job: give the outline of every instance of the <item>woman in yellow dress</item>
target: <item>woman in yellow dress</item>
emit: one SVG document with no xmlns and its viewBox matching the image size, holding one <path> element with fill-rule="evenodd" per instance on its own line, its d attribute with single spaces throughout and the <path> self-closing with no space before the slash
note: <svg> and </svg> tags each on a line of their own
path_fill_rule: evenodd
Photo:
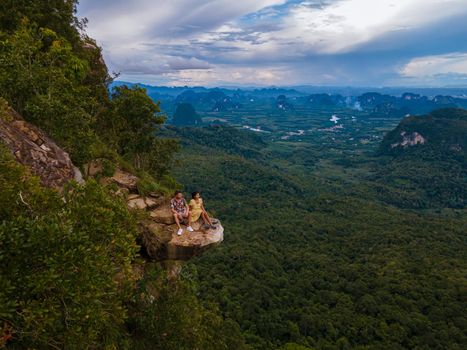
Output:
<svg viewBox="0 0 467 350">
<path fill-rule="evenodd" d="M 203 204 L 203 200 L 200 195 L 200 192 L 193 192 L 192 194 L 192 198 L 189 204 L 190 210 L 190 223 L 193 223 L 199 220 L 200 216 L 203 220 L 205 225 L 212 229 L 216 228 L 213 224 L 205 209 Z"/>
</svg>

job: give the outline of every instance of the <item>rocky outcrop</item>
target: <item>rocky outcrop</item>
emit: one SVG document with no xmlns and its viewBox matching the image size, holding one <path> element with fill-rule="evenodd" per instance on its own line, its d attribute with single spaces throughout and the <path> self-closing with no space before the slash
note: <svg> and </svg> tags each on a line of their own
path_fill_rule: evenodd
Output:
<svg viewBox="0 0 467 350">
<path fill-rule="evenodd" d="M 121 169 L 114 170 L 112 176 L 103 176 L 110 169 L 105 169 L 103 159 L 97 159 L 84 166 L 84 172 L 87 177 L 99 176 L 100 182 L 105 185 L 110 184 L 118 186 L 114 194 L 125 197 L 129 210 L 137 210 L 145 212 L 140 221 L 140 235 L 139 239 L 145 256 L 150 260 L 156 261 L 173 260 L 187 260 L 202 253 L 209 248 L 215 246 L 223 240 L 223 228 L 219 222 L 214 229 L 204 229 L 199 222 L 193 224 L 194 232 L 185 231 L 180 237 L 176 233 L 178 229 L 171 212 L 169 202 L 162 194 L 156 193 L 141 195 L 138 189 L 138 177 Z M 83 183 L 81 172 L 73 165 L 68 154 L 59 147 L 38 128 L 23 120 L 19 115 L 9 108 L 0 104 L 0 141 L 8 147 L 19 162 L 29 167 L 33 173 L 39 177 L 44 186 L 59 189 L 72 179 Z"/>
<path fill-rule="evenodd" d="M 119 169 L 117 169 L 114 174 L 110 179 L 120 187 L 128 189 L 131 192 L 136 192 L 137 190 L 137 186 L 138 178 L 135 176 L 127 172 L 125 172 Z"/>
<path fill-rule="evenodd" d="M 173 234 L 171 239 L 167 244 L 167 259 L 174 260 L 188 260 L 195 256 L 199 256 L 200 255 L 210 248 L 217 245 L 223 241 L 223 237 L 224 229 L 220 223 L 216 224 L 216 229 L 206 231 L 206 230 L 200 228 L 200 222 L 193 224 L 194 232 L 189 232 L 185 231 L 183 235 L 179 236 Z M 173 227 L 174 231 L 175 227 Z"/>
<path fill-rule="evenodd" d="M 104 160 L 97 159 L 84 166 L 86 176 L 92 177 L 101 175 L 100 182 L 104 184 L 110 184 L 117 185 L 118 189 L 116 193 L 125 197 L 129 210 L 144 211 L 146 217 L 140 221 L 140 235 L 139 240 L 146 258 L 154 261 L 177 260 L 187 260 L 202 253 L 223 241 L 223 228 L 219 221 L 216 225 L 216 229 L 205 229 L 200 221 L 193 224 L 194 232 L 189 232 L 185 229 L 184 233 L 180 236 L 176 234 L 178 230 L 170 206 L 169 200 L 160 193 L 151 193 L 144 195 L 140 194 L 138 188 L 138 177 L 121 169 L 116 169 L 111 177 L 101 176 L 105 173 Z"/>
<path fill-rule="evenodd" d="M 141 234 L 140 238 L 144 253 L 149 259 L 158 261 L 165 260 L 188 260 L 201 254 L 208 249 L 219 244 L 223 241 L 223 234 L 224 230 L 220 222 L 214 219 L 217 223 L 215 229 L 206 229 L 200 220 L 192 225 L 194 232 L 189 232 L 185 229 L 181 237 L 176 234 L 178 228 L 171 212 L 169 203 L 166 199 L 147 197 L 142 197 L 136 198 L 129 196 L 127 203 L 130 208 L 145 209 L 149 215 L 148 218 L 140 223 L 141 227 Z M 148 202 L 153 203 L 158 203 L 153 206 L 147 205 Z"/>
<path fill-rule="evenodd" d="M 420 134 L 417 132 L 413 132 L 409 134 L 408 134 L 404 131 L 400 133 L 401 138 L 402 136 L 402 141 L 395 143 L 391 144 L 391 148 L 399 147 L 400 146 L 404 148 L 417 145 L 419 144 L 422 145 L 426 143 L 426 139 Z"/>
<path fill-rule="evenodd" d="M 90 177 L 101 176 L 100 181 L 103 184 L 113 184 L 118 186 L 116 193 L 125 197 L 129 209 L 142 211 L 146 212 L 146 218 L 140 221 L 140 243 L 146 258 L 154 261 L 177 260 L 187 260 L 222 242 L 223 238 L 223 227 L 219 222 L 214 230 L 203 229 L 203 225 L 199 222 L 193 224 L 194 232 L 189 232 L 185 229 L 184 233 L 180 236 L 176 234 L 178 230 L 170 206 L 169 200 L 159 193 L 150 193 L 146 195 L 140 195 L 138 188 L 138 178 L 130 173 L 120 169 L 116 169 L 111 177 L 102 176 L 106 172 L 103 159 L 97 159 L 84 166 L 85 175 Z"/>
<path fill-rule="evenodd" d="M 68 154 L 59 147 L 38 128 L 22 119 L 15 111 L 3 105 L 0 112 L 0 139 L 11 151 L 19 162 L 29 167 L 34 174 L 39 177 L 43 185 L 49 187 L 57 189 L 61 189 L 63 185 L 71 180 L 75 180 L 79 182 L 83 181 L 80 170 L 73 165 Z"/>
</svg>

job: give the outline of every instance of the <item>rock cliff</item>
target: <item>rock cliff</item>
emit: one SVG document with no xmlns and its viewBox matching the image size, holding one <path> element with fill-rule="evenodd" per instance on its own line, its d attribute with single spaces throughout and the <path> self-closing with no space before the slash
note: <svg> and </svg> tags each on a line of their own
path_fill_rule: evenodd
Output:
<svg viewBox="0 0 467 350">
<path fill-rule="evenodd" d="M 185 229 L 183 234 L 179 237 L 176 233 L 178 229 L 171 211 L 169 199 L 160 194 L 154 192 L 144 196 L 138 193 L 137 184 L 138 178 L 118 168 L 112 177 L 100 179 L 105 183 L 115 183 L 119 188 L 116 192 L 125 197 L 129 209 L 144 211 L 146 215 L 139 223 L 140 227 L 140 235 L 139 240 L 143 250 L 142 254 L 148 259 L 153 261 L 172 260 L 188 260 L 193 257 L 201 254 L 208 249 L 218 244 L 223 241 L 223 234 L 224 230 L 220 222 L 217 219 L 216 229 L 205 229 L 200 221 L 193 224 L 194 232 L 189 232 Z"/>
<path fill-rule="evenodd" d="M 224 229 L 219 221 L 216 225 L 216 229 L 205 229 L 200 221 L 193 224 L 194 232 L 189 232 L 185 230 L 181 236 L 176 235 L 177 228 L 169 206 L 169 202 L 165 200 L 160 202 L 156 207 L 146 207 L 150 216 L 148 220 L 141 223 L 143 227 L 143 232 L 141 237 L 143 246 L 145 250 L 145 254 L 152 259 L 157 260 L 187 260 L 194 256 L 199 255 L 209 248 L 222 242 Z M 131 207 L 131 200 L 128 202 Z M 147 198 L 143 199 L 147 202 Z"/>
<path fill-rule="evenodd" d="M 418 145 L 418 144 L 422 145 L 426 143 L 426 139 L 420 134 L 417 132 L 411 132 L 413 133 L 406 135 L 408 134 L 404 131 L 403 130 L 400 134 L 402 141 L 391 144 L 391 148 L 400 147 L 406 148 L 412 146 Z"/>
<path fill-rule="evenodd" d="M 139 240 L 142 247 L 142 254 L 149 260 L 155 261 L 172 260 L 187 260 L 222 242 L 223 238 L 223 228 L 219 221 L 214 229 L 205 230 L 199 222 L 193 224 L 194 232 L 185 231 L 181 236 L 176 235 L 177 228 L 170 209 L 169 200 L 159 193 L 153 193 L 143 196 L 138 191 L 138 177 L 121 169 L 116 169 L 111 177 L 100 176 L 101 184 L 115 184 L 118 189 L 114 195 L 124 197 L 130 210 L 138 210 L 144 212 L 139 223 L 140 229 L 140 235 Z M 81 171 L 73 165 L 68 154 L 57 145 L 38 128 L 22 119 L 19 115 L 9 108 L 0 105 L 0 141 L 7 146 L 19 162 L 29 167 L 34 174 L 40 178 L 43 185 L 60 190 L 69 180 L 75 180 L 80 183 L 84 182 Z M 88 177 L 102 175 L 103 168 L 101 160 L 96 160 L 84 166 L 84 174 Z"/>
<path fill-rule="evenodd" d="M 0 106 L 0 140 L 11 150 L 18 162 L 31 168 L 32 172 L 40 178 L 43 185 L 57 189 L 61 189 L 65 183 L 71 180 L 75 180 L 79 182 L 83 182 L 83 178 L 79 169 L 73 165 L 68 154 L 58 146 L 38 128 L 22 119 L 15 111 L 5 106 Z"/>
</svg>

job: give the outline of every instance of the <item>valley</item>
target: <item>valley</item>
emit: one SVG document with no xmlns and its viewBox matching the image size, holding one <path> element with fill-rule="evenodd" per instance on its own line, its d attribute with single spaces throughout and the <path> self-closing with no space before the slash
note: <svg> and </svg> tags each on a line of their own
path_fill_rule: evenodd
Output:
<svg viewBox="0 0 467 350">
<path fill-rule="evenodd" d="M 196 128 L 167 126 L 162 132 L 162 137 L 177 138 L 183 146 L 173 174 L 188 192 L 201 190 L 209 209 L 224 220 L 226 228 L 225 242 L 221 247 L 190 263 L 197 273 L 184 275 L 189 280 L 198 281 L 201 300 L 218 304 L 224 317 L 239 324 L 248 345 L 255 349 L 300 349 L 441 348 L 460 349 L 465 339 L 460 321 L 455 315 L 463 308 L 461 293 L 464 284 L 467 216 L 465 206 L 465 188 L 466 170 L 464 158 L 428 156 L 422 147 L 402 151 L 402 156 L 387 155 L 381 148 L 387 134 L 399 124 L 400 118 L 376 116 L 364 111 L 332 107 L 280 112 L 265 106 L 263 110 L 246 110 L 231 112 L 200 112 L 207 126 Z M 431 191 L 433 181 L 437 181 L 436 191 Z M 460 199 L 450 202 L 453 197 L 456 192 Z M 465 129 L 465 112 L 461 119 Z"/>
<path fill-rule="evenodd" d="M 466 1 L 414 1 L 395 2 L 274 0 L 258 1 L 175 1 L 0 0 L 0 349 L 213 350 L 462 350 L 467 348 L 467 94 Z"/>
</svg>

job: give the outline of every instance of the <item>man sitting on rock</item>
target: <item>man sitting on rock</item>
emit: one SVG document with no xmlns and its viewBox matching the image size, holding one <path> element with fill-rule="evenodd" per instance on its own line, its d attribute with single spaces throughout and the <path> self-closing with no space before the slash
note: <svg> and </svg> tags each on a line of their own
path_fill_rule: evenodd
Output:
<svg viewBox="0 0 467 350">
<path fill-rule="evenodd" d="M 194 231 L 190 223 L 190 216 L 189 207 L 181 191 L 176 191 L 173 198 L 172 198 L 170 203 L 171 205 L 171 210 L 175 219 L 175 221 L 179 229 L 178 230 L 177 235 L 182 235 L 183 231 L 182 226 L 181 228 L 181 223 L 188 225 L 186 229 L 190 232 Z"/>
</svg>

